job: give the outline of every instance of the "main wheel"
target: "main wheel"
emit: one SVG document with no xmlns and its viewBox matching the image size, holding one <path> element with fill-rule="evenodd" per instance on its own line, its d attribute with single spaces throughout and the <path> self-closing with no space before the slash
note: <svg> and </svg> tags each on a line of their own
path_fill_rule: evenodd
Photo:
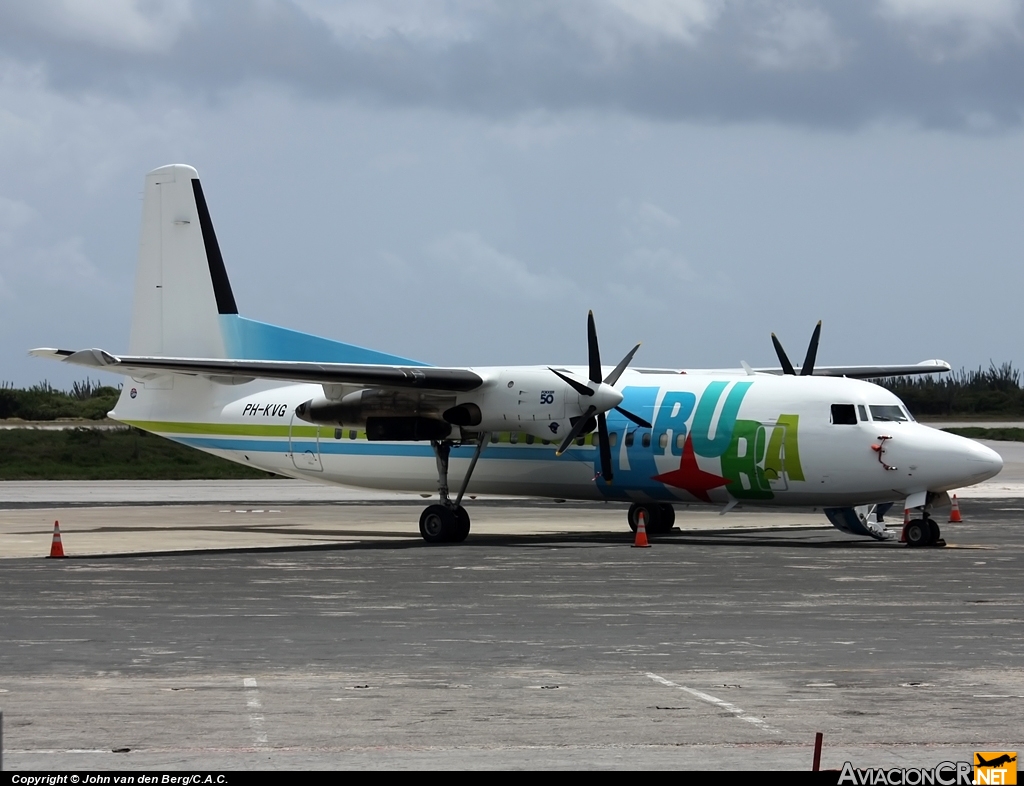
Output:
<svg viewBox="0 0 1024 786">
<path fill-rule="evenodd" d="M 452 541 L 457 530 L 457 522 L 455 513 L 444 505 L 434 504 L 425 508 L 421 515 L 419 525 L 421 535 L 426 542 L 434 544 Z"/>
<path fill-rule="evenodd" d="M 666 503 L 657 505 L 656 528 L 656 534 L 667 534 L 673 529 L 675 520 L 675 511 L 673 505 Z"/>
<path fill-rule="evenodd" d="M 915 519 L 910 522 L 905 529 L 907 545 L 911 547 L 920 547 L 928 545 L 930 541 L 930 533 L 928 523 L 921 519 Z"/>
<path fill-rule="evenodd" d="M 470 518 L 468 513 L 464 507 L 460 506 L 454 509 L 456 523 L 452 539 L 452 542 L 463 542 L 467 537 L 470 531 Z"/>
<path fill-rule="evenodd" d="M 645 530 L 648 534 L 656 534 L 659 530 L 659 506 L 652 504 L 647 504 L 635 503 L 630 506 L 628 513 L 628 523 L 631 530 L 635 533 L 638 529 L 640 512 L 644 514 Z"/>
</svg>

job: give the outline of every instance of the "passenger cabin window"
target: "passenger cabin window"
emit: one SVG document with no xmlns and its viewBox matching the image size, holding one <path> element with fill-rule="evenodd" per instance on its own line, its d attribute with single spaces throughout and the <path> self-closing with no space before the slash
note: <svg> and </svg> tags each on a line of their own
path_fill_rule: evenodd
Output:
<svg viewBox="0 0 1024 786">
<path fill-rule="evenodd" d="M 871 405 L 870 410 L 874 421 L 905 422 L 908 418 L 901 408 L 896 405 Z"/>
<path fill-rule="evenodd" d="M 349 439 L 352 440 L 356 440 L 358 435 L 358 431 L 354 429 L 350 429 L 352 430 L 349 430 Z"/>
<path fill-rule="evenodd" d="M 858 410 L 861 422 L 865 422 L 869 420 L 867 412 L 865 405 L 858 405 Z"/>
<path fill-rule="evenodd" d="M 490 437 L 490 441 L 493 445 L 500 441 L 500 433 L 496 432 L 492 432 Z"/>
<path fill-rule="evenodd" d="M 651 432 L 645 432 L 642 436 L 641 442 L 644 448 L 649 448 L 651 444 Z"/>
<path fill-rule="evenodd" d="M 635 432 L 627 431 L 625 438 L 625 444 L 627 448 L 633 446 L 634 440 L 634 436 Z"/>
<path fill-rule="evenodd" d="M 617 443 L 617 432 L 610 432 L 609 437 L 609 443 L 610 447 L 614 447 Z"/>
<path fill-rule="evenodd" d="M 519 432 L 511 432 L 509 440 L 510 444 L 517 444 L 519 440 Z"/>
<path fill-rule="evenodd" d="M 533 444 L 535 440 L 534 436 L 531 434 L 527 434 L 526 437 L 526 444 Z"/>
<path fill-rule="evenodd" d="M 831 413 L 832 423 L 838 425 L 855 425 L 858 423 L 856 409 L 853 404 L 833 404 L 831 407 Z"/>
</svg>

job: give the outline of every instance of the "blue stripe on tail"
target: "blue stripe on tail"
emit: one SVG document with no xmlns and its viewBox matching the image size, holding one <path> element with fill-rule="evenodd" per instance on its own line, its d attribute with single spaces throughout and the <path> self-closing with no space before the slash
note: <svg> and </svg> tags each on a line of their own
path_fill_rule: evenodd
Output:
<svg viewBox="0 0 1024 786">
<path fill-rule="evenodd" d="M 221 314 L 219 318 L 228 357 L 234 359 L 269 360 L 423 366 L 430 365 L 418 361 L 312 335 L 249 319 L 233 314 Z"/>
</svg>

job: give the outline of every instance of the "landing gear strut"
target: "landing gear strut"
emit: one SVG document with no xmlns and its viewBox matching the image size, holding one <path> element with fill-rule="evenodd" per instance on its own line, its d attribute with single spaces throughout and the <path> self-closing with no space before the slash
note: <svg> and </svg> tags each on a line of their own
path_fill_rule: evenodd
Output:
<svg viewBox="0 0 1024 786">
<path fill-rule="evenodd" d="M 454 502 L 450 499 L 448 483 L 449 455 L 454 442 L 450 440 L 432 440 L 431 445 L 435 455 L 438 473 L 438 488 L 440 503 L 428 506 L 421 514 L 419 524 L 420 534 L 427 543 L 463 542 L 470 532 L 470 518 L 466 510 L 462 507 L 461 502 L 483 448 L 489 440 L 489 433 L 481 433 L 472 460 Z"/>
<path fill-rule="evenodd" d="M 675 511 L 671 504 L 664 503 L 660 504 L 654 503 L 635 503 L 629 507 L 628 516 L 628 523 L 633 533 L 638 529 L 640 512 L 644 513 L 645 527 L 647 534 L 659 535 L 668 533 L 673 529 L 675 518 Z"/>
</svg>

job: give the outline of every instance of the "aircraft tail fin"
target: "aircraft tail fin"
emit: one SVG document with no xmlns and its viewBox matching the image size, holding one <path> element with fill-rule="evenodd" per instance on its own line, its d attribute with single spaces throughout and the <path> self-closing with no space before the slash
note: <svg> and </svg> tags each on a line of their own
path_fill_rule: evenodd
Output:
<svg viewBox="0 0 1024 786">
<path fill-rule="evenodd" d="M 149 355 L 222 358 L 228 357 L 219 321 L 219 314 L 238 314 L 196 169 L 185 165 L 169 165 L 154 170 L 146 175 L 142 223 L 129 351 L 133 355 Z"/>
<path fill-rule="evenodd" d="M 176 357 L 422 365 L 416 361 L 240 317 L 197 171 L 191 166 L 176 164 L 157 168 L 146 175 L 142 225 L 129 349 L 131 355 Z"/>
</svg>

